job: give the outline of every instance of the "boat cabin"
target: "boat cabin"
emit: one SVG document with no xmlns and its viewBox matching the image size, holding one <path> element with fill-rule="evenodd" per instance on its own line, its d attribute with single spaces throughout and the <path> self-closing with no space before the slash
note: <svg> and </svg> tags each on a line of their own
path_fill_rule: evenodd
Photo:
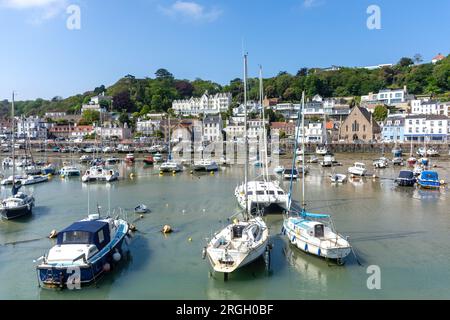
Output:
<svg viewBox="0 0 450 320">
<path fill-rule="evenodd" d="M 110 241 L 110 233 L 109 224 L 104 221 L 81 221 L 74 223 L 59 233 L 57 239 L 57 246 L 75 244 L 95 245 L 99 251 L 105 247 Z"/>
<path fill-rule="evenodd" d="M 420 179 L 426 181 L 439 181 L 438 173 L 434 171 L 423 171 L 421 174 L 421 175 Z"/>
</svg>

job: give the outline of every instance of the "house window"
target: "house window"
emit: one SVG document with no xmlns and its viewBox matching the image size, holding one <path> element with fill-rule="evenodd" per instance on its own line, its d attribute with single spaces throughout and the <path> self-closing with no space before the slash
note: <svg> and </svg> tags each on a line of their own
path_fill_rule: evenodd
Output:
<svg viewBox="0 0 450 320">
<path fill-rule="evenodd" d="M 366 129 L 366 125 L 363 125 L 363 130 L 365 133 Z"/>
</svg>

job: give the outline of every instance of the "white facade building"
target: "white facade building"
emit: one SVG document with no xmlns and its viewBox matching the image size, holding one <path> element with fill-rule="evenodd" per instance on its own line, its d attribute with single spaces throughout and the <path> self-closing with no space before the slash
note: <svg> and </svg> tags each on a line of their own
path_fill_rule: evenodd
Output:
<svg viewBox="0 0 450 320">
<path fill-rule="evenodd" d="M 417 114 L 438 115 L 442 115 L 449 116 L 450 104 L 450 102 L 442 102 L 434 100 L 430 100 L 426 99 L 427 100 L 412 100 L 411 103 L 411 114 Z"/>
<path fill-rule="evenodd" d="M 447 116 L 441 115 L 408 115 L 405 120 L 404 136 L 406 141 L 410 141 L 411 139 L 414 141 L 432 141 L 443 142 L 447 141 L 448 135 L 450 134 L 449 119 Z"/>
<path fill-rule="evenodd" d="M 326 139 L 326 130 L 323 129 L 323 123 L 321 122 L 311 122 L 306 125 L 305 126 L 304 135 L 301 127 L 296 127 L 295 130 L 295 135 L 298 136 L 298 143 L 302 143 L 304 138 L 303 138 L 305 135 L 305 143 L 316 143 L 320 144 L 325 143 Z"/>
<path fill-rule="evenodd" d="M 130 139 L 132 135 L 131 133 L 131 129 L 127 127 L 126 123 L 123 127 L 114 126 L 108 127 L 96 127 L 95 130 L 96 134 L 105 139 L 110 139 L 116 137 L 121 140 L 126 139 Z"/>
<path fill-rule="evenodd" d="M 147 120 L 142 119 L 138 119 L 136 123 L 136 132 L 138 132 L 145 135 L 151 135 L 155 133 L 157 131 L 161 129 L 161 120 L 157 119 L 145 119 Z"/>
<path fill-rule="evenodd" d="M 218 141 L 222 140 L 222 132 L 223 128 L 222 119 L 220 115 L 216 115 L 218 116 L 206 116 L 204 120 L 203 121 L 203 126 L 202 141 Z"/>
<path fill-rule="evenodd" d="M 217 114 L 221 112 L 226 112 L 230 106 L 232 101 L 232 97 L 231 93 L 219 93 L 210 96 L 206 91 L 200 98 L 191 97 L 190 99 L 184 100 L 174 100 L 172 103 L 172 108 L 174 112 L 181 115 L 190 116 L 197 116 L 200 114 Z"/>
<path fill-rule="evenodd" d="M 405 103 L 411 100 L 411 95 L 409 95 L 405 86 L 404 88 L 400 89 L 386 89 L 380 90 L 377 94 L 371 93 L 361 96 L 361 105 L 386 104 L 384 105 L 392 106 Z"/>
<path fill-rule="evenodd" d="M 36 116 L 37 117 L 20 118 L 16 118 L 16 134 L 18 137 L 36 139 L 46 139 L 49 126 L 47 122 Z"/>
</svg>

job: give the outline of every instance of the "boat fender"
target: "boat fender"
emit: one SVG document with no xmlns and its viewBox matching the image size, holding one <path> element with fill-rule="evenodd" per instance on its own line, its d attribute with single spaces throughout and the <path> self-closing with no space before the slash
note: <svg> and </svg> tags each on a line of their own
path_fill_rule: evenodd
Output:
<svg viewBox="0 0 450 320">
<path fill-rule="evenodd" d="M 444 180 L 440 180 L 440 184 L 443 185 L 445 185 L 445 181 Z"/>
<path fill-rule="evenodd" d="M 103 271 L 105 272 L 109 272 L 111 269 L 111 265 L 109 263 L 105 263 L 103 266 Z"/>
<path fill-rule="evenodd" d="M 137 231 L 136 225 L 135 227 L 133 224 L 129 224 L 129 230 L 134 231 L 132 232 Z"/>
<path fill-rule="evenodd" d="M 58 234 L 59 233 L 55 230 L 52 230 L 50 234 L 49 233 L 49 238 L 52 239 L 56 238 Z"/>
<path fill-rule="evenodd" d="M 304 250 L 307 252 L 308 252 L 308 244 L 305 244 Z"/>
<path fill-rule="evenodd" d="M 162 228 L 162 233 L 165 234 L 171 233 L 172 231 L 172 230 L 171 226 L 167 225 L 164 225 L 163 230 Z"/>
<path fill-rule="evenodd" d="M 318 252 L 318 256 L 321 256 L 321 249 L 319 247 Z"/>
<path fill-rule="evenodd" d="M 133 173 L 132 174 L 131 172 L 130 177 L 132 180 L 135 176 L 135 174 Z"/>
<path fill-rule="evenodd" d="M 121 259 L 121 254 L 119 252 L 115 252 L 113 255 L 113 259 L 115 262 L 119 262 Z"/>
<path fill-rule="evenodd" d="M 205 246 L 202 250 L 202 259 L 204 260 L 206 257 L 206 252 L 207 254 L 206 249 L 206 248 Z"/>
</svg>

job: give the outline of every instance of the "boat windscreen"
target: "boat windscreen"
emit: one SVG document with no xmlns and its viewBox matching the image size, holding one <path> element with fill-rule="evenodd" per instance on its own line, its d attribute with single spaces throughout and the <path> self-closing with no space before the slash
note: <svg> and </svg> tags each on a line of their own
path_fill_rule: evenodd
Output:
<svg viewBox="0 0 450 320">
<path fill-rule="evenodd" d="M 91 233 L 86 231 L 67 231 L 63 233 L 62 237 L 59 237 L 58 242 L 59 245 L 68 244 L 90 244 L 92 240 L 91 235 Z"/>
<path fill-rule="evenodd" d="M 400 171 L 399 176 L 399 178 L 408 179 L 412 179 L 414 177 L 414 173 L 411 171 Z"/>
<path fill-rule="evenodd" d="M 313 218 L 318 219 L 326 219 L 330 218 L 330 215 L 322 214 L 317 214 L 305 212 L 302 212 L 302 215 L 305 217 Z"/>
</svg>

